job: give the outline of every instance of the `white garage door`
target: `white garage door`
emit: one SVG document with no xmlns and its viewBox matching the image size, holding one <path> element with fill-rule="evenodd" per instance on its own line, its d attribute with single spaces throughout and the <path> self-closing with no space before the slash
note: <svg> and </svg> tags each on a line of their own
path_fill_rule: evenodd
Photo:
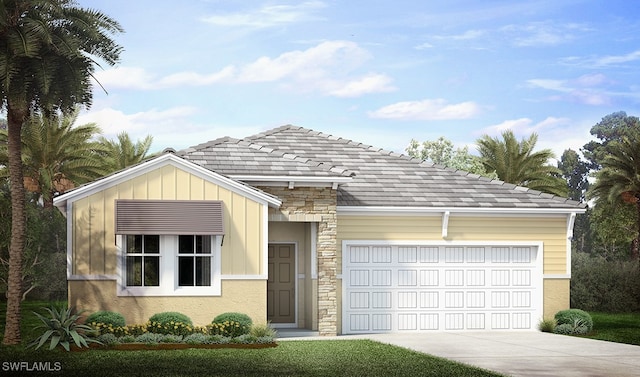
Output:
<svg viewBox="0 0 640 377">
<path fill-rule="evenodd" d="M 486 246 L 468 245 L 398 245 L 352 244 L 346 243 L 343 261 L 343 333 L 356 333 L 434 330 L 513 330 L 535 329 L 541 316 L 542 296 L 542 278 L 537 246 L 491 245 Z"/>
</svg>

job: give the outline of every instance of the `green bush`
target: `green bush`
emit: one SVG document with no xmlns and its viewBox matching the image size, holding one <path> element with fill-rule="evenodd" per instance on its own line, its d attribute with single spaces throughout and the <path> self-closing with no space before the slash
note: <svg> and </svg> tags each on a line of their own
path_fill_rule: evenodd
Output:
<svg viewBox="0 0 640 377">
<path fill-rule="evenodd" d="M 44 309 L 49 313 L 47 317 L 35 312 L 33 313 L 41 320 L 43 324 L 37 327 L 45 330 L 42 334 L 27 346 L 37 349 L 49 341 L 49 349 L 51 350 L 61 345 L 66 351 L 70 351 L 70 345 L 74 344 L 78 347 L 88 347 L 88 342 L 101 343 L 97 340 L 86 337 L 88 332 L 94 331 L 90 326 L 79 323 L 82 312 L 75 314 L 73 308 L 67 309 L 53 307 Z"/>
<path fill-rule="evenodd" d="M 161 312 L 163 313 L 158 313 L 151 316 L 147 325 L 147 331 L 160 334 L 185 335 L 190 335 L 194 329 L 191 319 L 187 316 L 181 313 L 175 312 Z"/>
<path fill-rule="evenodd" d="M 574 253 L 572 256 L 571 307 L 578 307 L 588 311 L 597 311 L 610 313 L 633 312 L 640 312 L 640 269 L 637 261 L 611 261 L 599 256 L 594 256 L 584 253 Z"/>
<path fill-rule="evenodd" d="M 553 333 L 564 335 L 572 335 L 574 330 L 573 325 L 569 324 L 560 324 L 562 325 L 557 325 L 554 329 Z"/>
<path fill-rule="evenodd" d="M 556 313 L 555 318 L 557 325 L 562 325 L 566 324 L 571 325 L 575 330 L 579 327 L 586 327 L 586 333 L 590 332 L 593 328 L 593 321 L 590 315 L 586 312 L 582 310 L 578 309 L 569 309 L 567 310 L 563 310 Z"/>
<path fill-rule="evenodd" d="M 85 324 L 90 325 L 94 323 L 101 323 L 106 325 L 110 325 L 114 327 L 124 327 L 126 323 L 125 324 L 125 319 L 120 313 L 109 311 L 98 311 L 88 315 L 85 321 Z"/>
<path fill-rule="evenodd" d="M 550 319 L 546 318 L 548 319 L 544 319 L 539 322 L 538 327 L 541 332 L 554 332 L 557 323 L 556 323 L 555 319 Z"/>
<path fill-rule="evenodd" d="M 111 345 L 115 345 L 120 343 L 120 341 L 118 337 L 111 333 L 107 333 L 101 335 L 96 339 L 103 344 L 108 346 Z"/>
<path fill-rule="evenodd" d="M 189 344 L 205 344 L 207 340 L 207 335 L 206 335 L 202 333 L 194 333 L 183 338 L 184 343 Z"/>
<path fill-rule="evenodd" d="M 160 343 L 164 336 L 163 334 L 152 333 L 148 332 L 141 335 L 135 338 L 136 343 L 142 343 L 151 345 L 155 345 L 159 343 Z"/>
<path fill-rule="evenodd" d="M 269 323 L 262 323 L 260 324 L 255 324 L 251 326 L 249 333 L 250 334 L 258 338 L 263 337 L 268 337 L 275 338 L 277 334 L 276 330 L 271 327 Z"/>
<path fill-rule="evenodd" d="M 233 312 L 227 312 L 219 315 L 214 318 L 212 322 L 213 325 L 222 325 L 226 323 L 227 325 L 233 322 L 233 326 L 237 328 L 238 335 L 226 335 L 233 337 L 245 334 L 248 334 L 253 324 L 252 319 L 247 315 L 243 313 Z M 239 326 L 235 325 L 239 324 Z"/>
</svg>

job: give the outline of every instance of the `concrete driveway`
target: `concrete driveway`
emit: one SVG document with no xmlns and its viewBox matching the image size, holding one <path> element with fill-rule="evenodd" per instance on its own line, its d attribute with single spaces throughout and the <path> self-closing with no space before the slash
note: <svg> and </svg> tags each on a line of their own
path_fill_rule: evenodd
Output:
<svg viewBox="0 0 640 377">
<path fill-rule="evenodd" d="M 301 333 L 282 331 L 280 340 L 288 340 L 369 339 L 406 348 L 490 370 L 510 376 L 560 376 L 564 377 L 605 376 L 640 376 L 640 346 L 636 346 L 532 331 L 522 332 L 439 332 L 400 334 L 375 334 L 351 336 L 325 337 L 317 337 L 315 333 Z"/>
</svg>

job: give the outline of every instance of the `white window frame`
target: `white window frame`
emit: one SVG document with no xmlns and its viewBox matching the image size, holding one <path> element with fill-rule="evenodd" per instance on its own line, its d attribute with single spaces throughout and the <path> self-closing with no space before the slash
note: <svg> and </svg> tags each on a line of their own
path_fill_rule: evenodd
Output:
<svg viewBox="0 0 640 377">
<path fill-rule="evenodd" d="M 182 287 L 178 285 L 178 235 L 160 235 L 160 286 L 126 286 L 126 236 L 122 235 L 116 235 L 117 261 L 117 268 L 118 272 L 117 281 L 117 296 L 221 296 L 221 250 L 222 236 L 216 235 L 211 235 L 211 286 L 194 286 Z"/>
</svg>

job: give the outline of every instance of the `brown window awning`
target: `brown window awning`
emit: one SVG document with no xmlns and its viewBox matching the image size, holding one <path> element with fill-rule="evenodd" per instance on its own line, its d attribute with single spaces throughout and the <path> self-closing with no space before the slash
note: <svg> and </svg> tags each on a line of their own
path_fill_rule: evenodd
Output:
<svg viewBox="0 0 640 377">
<path fill-rule="evenodd" d="M 224 235 L 223 208 L 223 201 L 195 200 L 115 200 L 115 234 L 164 234 L 179 235 L 183 234 L 204 235 Z"/>
</svg>

